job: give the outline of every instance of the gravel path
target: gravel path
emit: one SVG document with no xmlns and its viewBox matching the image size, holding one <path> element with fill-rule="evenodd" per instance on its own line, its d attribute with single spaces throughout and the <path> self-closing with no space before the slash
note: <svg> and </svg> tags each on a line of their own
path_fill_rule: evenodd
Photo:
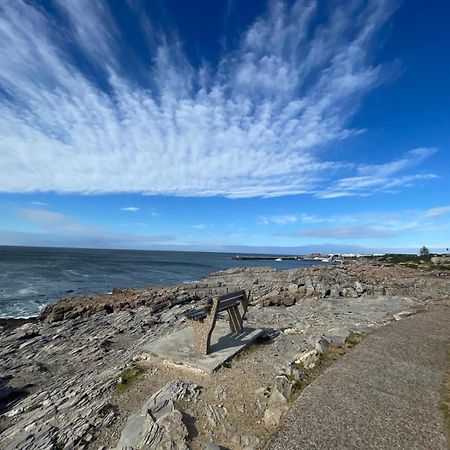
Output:
<svg viewBox="0 0 450 450">
<path fill-rule="evenodd" d="M 450 308 L 443 307 L 438 310 L 412 316 L 378 330 L 333 365 L 314 383 L 307 387 L 295 405 L 286 415 L 280 427 L 267 444 L 266 449 L 411 449 L 448 449 L 447 445 L 440 402 L 446 367 L 446 354 L 450 339 Z"/>
</svg>

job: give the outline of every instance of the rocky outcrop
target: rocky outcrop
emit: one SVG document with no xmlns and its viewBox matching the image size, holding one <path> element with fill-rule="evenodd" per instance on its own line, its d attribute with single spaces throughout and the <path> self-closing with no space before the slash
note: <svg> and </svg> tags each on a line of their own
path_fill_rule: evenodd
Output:
<svg viewBox="0 0 450 450">
<path fill-rule="evenodd" d="M 121 373 L 128 368 L 133 361 L 139 359 L 141 345 L 164 334 L 167 330 L 183 326 L 183 319 L 176 314 L 182 311 L 182 305 L 176 305 L 169 309 L 153 314 L 150 308 L 141 307 L 136 310 L 119 311 L 108 315 L 99 315 L 56 322 L 43 321 L 0 333 L 0 373 L 6 375 L 0 391 L 0 448 L 11 450 L 68 448 L 87 449 L 97 429 L 107 429 L 118 419 L 118 412 L 112 401 L 113 394 L 121 379 Z M 175 414 L 170 419 L 176 420 Z"/>
<path fill-rule="evenodd" d="M 432 300 L 441 296 L 444 288 L 450 284 L 450 274 L 433 277 L 434 281 L 430 284 L 430 274 L 402 267 L 393 267 L 363 263 L 343 264 L 345 265 L 315 266 L 309 268 L 280 271 L 270 268 L 241 268 L 213 273 L 201 282 L 179 286 L 120 289 L 114 289 L 111 295 L 100 294 L 63 299 L 52 305 L 47 306 L 40 315 L 40 319 L 55 322 L 98 314 L 106 315 L 116 311 L 135 309 L 141 306 L 148 307 L 153 314 L 178 304 L 182 305 L 192 302 L 201 302 L 213 295 L 220 295 L 234 289 L 249 288 L 252 293 L 252 304 L 260 304 L 264 306 L 291 306 L 304 299 L 313 298 L 341 297 L 352 298 L 381 295 L 413 296 Z"/>
<path fill-rule="evenodd" d="M 165 449 L 170 450 L 187 450 L 187 443 L 188 431 L 183 421 L 182 413 L 175 407 L 174 402 L 182 399 L 187 396 L 196 397 L 200 391 L 196 385 L 190 385 L 180 380 L 173 380 L 153 395 L 150 399 L 144 406 L 139 414 L 131 415 L 127 421 L 115 450 L 129 449 L 140 450 L 140 449 L 151 450 Z"/>
<path fill-rule="evenodd" d="M 437 256 L 431 257 L 431 261 L 433 264 L 446 265 L 450 265 L 450 255 L 448 256 Z"/>
<path fill-rule="evenodd" d="M 116 311 L 122 311 L 131 309 L 135 309 L 141 306 L 147 306 L 153 314 L 172 306 L 200 300 L 200 291 L 191 288 L 189 292 L 182 287 L 177 286 L 169 288 L 114 289 L 111 295 L 107 294 L 99 294 L 63 299 L 54 304 L 46 306 L 40 314 L 40 320 L 45 319 L 50 322 L 58 322 L 64 320 L 73 319 L 79 317 L 86 317 L 96 313 L 101 314 L 109 314 Z"/>
<path fill-rule="evenodd" d="M 351 298 L 388 295 L 417 297 L 426 300 L 432 300 L 442 296 L 443 289 L 450 284 L 450 274 L 438 274 L 441 276 L 431 276 L 435 279 L 430 283 L 430 273 L 424 273 L 415 269 L 378 265 L 367 263 L 356 263 L 337 266 L 316 266 L 304 269 L 277 271 L 273 269 L 234 269 L 213 274 L 204 281 L 220 283 L 224 286 L 241 286 L 251 289 L 252 293 L 253 304 L 261 304 L 265 306 L 290 306 L 307 298 L 334 298 L 338 297 Z"/>
</svg>

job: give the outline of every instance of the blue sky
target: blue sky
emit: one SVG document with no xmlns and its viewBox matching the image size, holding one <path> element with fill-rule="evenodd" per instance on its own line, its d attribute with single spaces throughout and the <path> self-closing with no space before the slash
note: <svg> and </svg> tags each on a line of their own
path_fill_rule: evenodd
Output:
<svg viewBox="0 0 450 450">
<path fill-rule="evenodd" d="M 450 216 L 450 107 L 450 2 L 438 0 L 427 6 L 421 1 L 253 1 L 109 1 L 17 1 L 0 4 L 0 244 L 155 249 L 250 250 L 369 250 L 414 251 L 423 244 L 439 251 L 449 246 Z"/>
</svg>

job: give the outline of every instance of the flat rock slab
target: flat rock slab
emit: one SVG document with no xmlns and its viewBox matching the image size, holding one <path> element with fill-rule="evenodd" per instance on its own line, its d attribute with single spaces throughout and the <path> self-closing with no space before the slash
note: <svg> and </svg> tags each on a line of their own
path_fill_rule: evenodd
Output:
<svg viewBox="0 0 450 450">
<path fill-rule="evenodd" d="M 211 343 L 210 354 L 203 356 L 199 356 L 195 353 L 193 341 L 193 330 L 189 326 L 179 331 L 171 333 L 143 346 L 143 357 L 148 358 L 157 358 L 167 363 L 201 371 L 207 373 L 212 373 L 222 366 L 225 362 L 233 358 L 236 354 L 255 341 L 256 338 L 262 334 L 263 330 L 244 327 L 241 333 L 233 335 L 229 334 L 229 326 L 227 322 L 218 321 L 212 334 Z"/>
</svg>

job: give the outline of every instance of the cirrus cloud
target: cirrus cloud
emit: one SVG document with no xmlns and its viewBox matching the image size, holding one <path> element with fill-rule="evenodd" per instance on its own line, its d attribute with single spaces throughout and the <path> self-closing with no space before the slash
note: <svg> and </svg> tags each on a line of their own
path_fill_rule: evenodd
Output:
<svg viewBox="0 0 450 450">
<path fill-rule="evenodd" d="M 125 207 L 121 208 L 121 211 L 134 212 L 136 212 L 140 210 L 140 208 L 138 207 L 132 206 L 128 206 L 130 207 Z"/>
<path fill-rule="evenodd" d="M 346 185 L 357 183 L 365 193 L 377 187 L 377 182 L 364 173 L 364 167 L 355 168 L 352 164 L 327 160 L 324 147 L 332 141 L 344 139 L 360 131 L 347 128 L 348 121 L 356 111 L 362 97 L 384 79 L 384 66 L 373 64 L 373 46 L 381 29 L 397 7 L 394 1 L 349 1 L 326 10 L 324 21 L 318 25 L 319 3 L 313 0 L 298 0 L 289 5 L 281 1 L 270 1 L 267 13 L 257 19 L 243 34 L 237 48 L 223 55 L 217 66 L 192 66 L 184 55 L 181 43 L 156 34 L 151 66 L 143 83 L 138 83 L 120 62 L 124 53 L 137 58 L 121 41 L 121 31 L 105 1 L 56 2 L 52 11 L 18 0 L 0 5 L 0 58 L 5 62 L 0 67 L 0 191 L 19 193 L 42 191 L 90 194 L 118 192 L 190 196 L 264 197 L 308 193 L 327 198 L 356 193 Z M 409 184 L 432 175 L 410 174 L 390 181 L 398 186 Z M 360 171 L 330 186 L 333 175 Z M 149 24 L 149 18 L 141 18 L 141 24 Z M 142 35 L 152 33 L 148 25 Z M 385 173 L 389 163 L 379 170 Z M 396 167 L 397 172 L 409 167 Z"/>
<path fill-rule="evenodd" d="M 296 236 L 318 237 L 323 238 L 346 239 L 355 239 L 378 238 L 386 238 L 393 237 L 397 234 L 389 229 L 383 227 L 367 226 L 341 226 L 339 227 L 332 227 L 308 229 L 301 230 L 295 233 Z"/>
<path fill-rule="evenodd" d="M 432 208 L 426 211 L 426 216 L 428 217 L 435 218 L 449 214 L 450 214 L 450 205 L 448 206 L 444 206 Z"/>
</svg>

